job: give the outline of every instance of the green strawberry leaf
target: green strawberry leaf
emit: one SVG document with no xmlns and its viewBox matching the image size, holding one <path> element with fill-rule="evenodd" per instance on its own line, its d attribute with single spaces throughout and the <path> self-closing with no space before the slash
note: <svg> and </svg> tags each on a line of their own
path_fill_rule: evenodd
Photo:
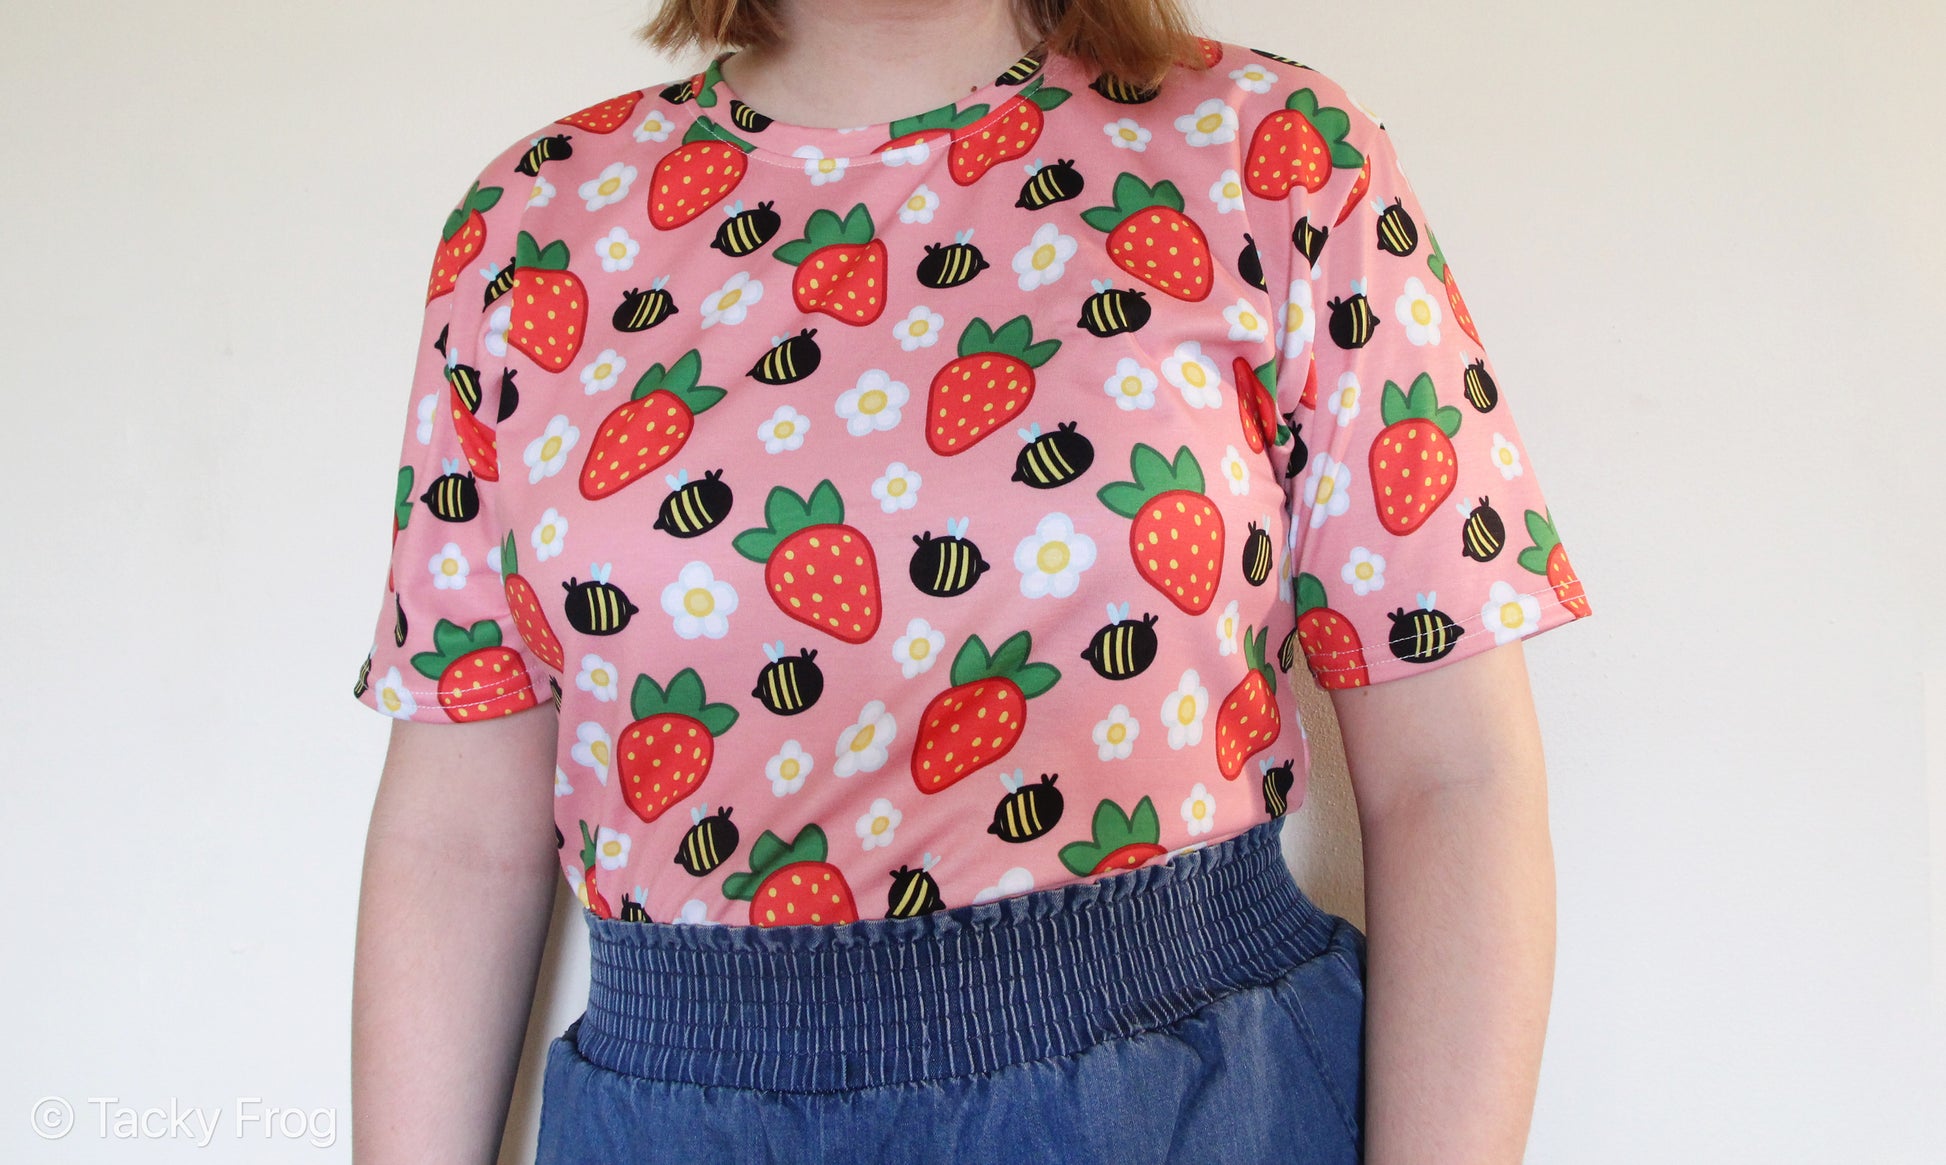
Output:
<svg viewBox="0 0 1946 1165">
<path fill-rule="evenodd" d="M 976 317 L 971 320 L 963 331 L 958 345 L 957 354 L 963 357 L 993 350 L 994 334 L 990 326 L 983 319 Z"/>
<path fill-rule="evenodd" d="M 1546 562 L 1549 551 L 1539 546 L 1531 546 L 1518 553 L 1517 560 L 1520 565 L 1531 572 L 1542 575 L 1546 575 Z"/>
<path fill-rule="evenodd" d="M 956 655 L 951 668 L 949 677 L 953 686 L 957 686 L 990 676 L 992 672 L 990 655 L 978 635 L 969 636 Z"/>
<path fill-rule="evenodd" d="M 1300 615 L 1313 609 L 1328 607 L 1328 599 L 1322 582 L 1318 577 L 1307 572 L 1301 572 L 1298 577 L 1295 590 L 1296 598 L 1296 610 Z"/>
<path fill-rule="evenodd" d="M 668 703 L 663 690 L 647 673 L 639 675 L 631 693 L 631 712 L 634 719 L 639 720 L 661 713 L 667 709 Z"/>
<path fill-rule="evenodd" d="M 805 525 L 842 523 L 844 516 L 844 503 L 836 487 L 828 478 L 821 481 L 814 487 L 805 510 L 806 518 Z"/>
<path fill-rule="evenodd" d="M 1174 480 L 1174 488 L 1183 489 L 1199 493 L 1204 492 L 1205 480 L 1199 464 L 1186 444 L 1179 449 L 1173 464 L 1171 474 Z"/>
<path fill-rule="evenodd" d="M 1111 196 L 1115 210 L 1120 211 L 1123 217 L 1149 206 L 1150 187 L 1136 174 L 1124 171 L 1119 174 L 1113 183 Z"/>
<path fill-rule="evenodd" d="M 666 699 L 664 711 L 694 716 L 701 710 L 706 701 L 705 688 L 694 667 L 681 669 L 669 682 L 665 691 Z"/>
<path fill-rule="evenodd" d="M 1173 474 L 1169 461 L 1157 450 L 1146 444 L 1138 443 L 1131 452 L 1131 469 L 1136 483 L 1147 486 L 1166 480 Z"/>
<path fill-rule="evenodd" d="M 1330 154 L 1334 167 L 1348 169 L 1360 167 L 1364 164 L 1365 157 L 1355 146 L 1343 141 L 1337 141 L 1330 144 Z"/>
<path fill-rule="evenodd" d="M 754 528 L 743 531 L 732 538 L 733 549 L 747 559 L 765 564 L 781 539 L 772 530 Z"/>
<path fill-rule="evenodd" d="M 722 80 L 719 60 L 712 60 L 704 69 L 703 81 L 694 99 L 697 105 L 704 108 L 712 108 L 717 105 L 718 99 L 715 88 Z"/>
<path fill-rule="evenodd" d="M 774 486 L 766 497 L 764 512 L 766 522 L 772 531 L 781 535 L 791 532 L 808 524 L 808 507 L 804 499 L 786 487 Z"/>
<path fill-rule="evenodd" d="M 1450 438 L 1456 436 L 1459 428 L 1462 416 L 1461 411 L 1457 406 L 1446 405 L 1435 409 L 1431 420 Z"/>
<path fill-rule="evenodd" d="M 993 349 L 1010 354 L 1019 352 L 1032 342 L 1032 331 L 1031 322 L 1026 314 L 1020 314 L 1006 321 L 992 335 Z"/>
<path fill-rule="evenodd" d="M 698 116 L 692 123 L 682 139 L 684 144 L 694 144 L 698 142 L 720 142 L 734 146 L 747 153 L 752 151 L 753 147 L 749 142 L 736 136 L 711 119 L 705 116 Z M 699 98 L 698 104 L 708 104 Z"/>
<path fill-rule="evenodd" d="M 1436 390 L 1429 374 L 1423 372 L 1415 378 L 1407 395 L 1406 401 L 1407 415 L 1422 418 L 1431 418 L 1437 407 Z"/>
<path fill-rule="evenodd" d="M 1559 540 L 1558 535 L 1549 520 L 1539 513 L 1530 509 L 1524 512 L 1524 521 L 1527 529 L 1536 546 L 1546 554 Z"/>
<path fill-rule="evenodd" d="M 1042 88 L 1037 87 L 1030 97 L 1043 111 L 1049 111 L 1057 107 L 1071 96 L 1070 92 L 1063 89 L 1050 87 Z"/>
<path fill-rule="evenodd" d="M 1113 207 L 1094 207 L 1083 210 L 1080 217 L 1091 227 L 1104 232 L 1111 232 L 1128 216 Z"/>
<path fill-rule="evenodd" d="M 395 501 L 395 520 L 398 528 L 403 531 L 408 525 L 413 505 L 412 491 L 414 479 L 414 468 L 408 464 L 399 468 Z"/>
<path fill-rule="evenodd" d="M 752 846 L 750 858 L 751 872 L 758 881 L 773 871 L 789 853 L 790 846 L 771 830 L 766 829 Z"/>
<path fill-rule="evenodd" d="M 1138 804 L 1130 819 L 1130 839 L 1136 841 L 1159 842 L 1160 832 L 1158 813 L 1150 796 L 1145 795 Z"/>
<path fill-rule="evenodd" d="M 824 861 L 828 855 L 828 844 L 826 836 L 821 827 L 814 823 L 805 826 L 801 829 L 791 844 L 789 853 L 792 862 Z"/>
<path fill-rule="evenodd" d="M 491 187 L 481 188 L 476 181 L 473 185 L 466 204 L 472 210 L 483 213 L 495 207 L 505 191 L 500 187 Z"/>
<path fill-rule="evenodd" d="M 991 655 L 990 674 L 1001 677 L 1009 677 L 1027 662 L 1031 649 L 1031 635 L 1024 630 L 1007 637 Z"/>
<path fill-rule="evenodd" d="M 712 737 L 721 737 L 738 719 L 739 713 L 735 708 L 725 703 L 712 703 L 704 706 L 696 717 L 705 727 Z"/>
<path fill-rule="evenodd" d="M 500 559 L 500 572 L 503 580 L 518 574 L 518 568 L 516 542 L 513 531 L 509 529 L 502 543 Z"/>
<path fill-rule="evenodd" d="M 1097 492 L 1098 499 L 1112 512 L 1124 518 L 1134 518 L 1152 493 L 1133 482 L 1114 482 L 1100 488 Z"/>
<path fill-rule="evenodd" d="M 1104 798 L 1096 807 L 1091 825 L 1093 836 L 1104 848 L 1103 856 L 1134 838 L 1130 818 L 1112 799 Z"/>
<path fill-rule="evenodd" d="M 433 638 L 436 649 L 450 661 L 472 650 L 473 638 L 470 631 L 448 620 L 441 618 L 436 625 Z"/>
<path fill-rule="evenodd" d="M 1152 189 L 1149 206 L 1159 205 L 1180 212 L 1185 208 L 1184 200 L 1177 187 L 1170 181 L 1165 179 L 1157 182 Z"/>
<path fill-rule="evenodd" d="M 848 212 L 843 221 L 840 238 L 843 242 L 856 245 L 871 241 L 874 236 L 874 225 L 867 205 L 861 201 Z"/>
<path fill-rule="evenodd" d="M 1030 699 L 1038 696 L 1050 689 L 1060 679 L 1060 672 L 1054 665 L 1043 662 L 1031 662 L 1015 670 L 1012 676 L 1013 681 L 1021 690 L 1024 697 Z"/>
</svg>

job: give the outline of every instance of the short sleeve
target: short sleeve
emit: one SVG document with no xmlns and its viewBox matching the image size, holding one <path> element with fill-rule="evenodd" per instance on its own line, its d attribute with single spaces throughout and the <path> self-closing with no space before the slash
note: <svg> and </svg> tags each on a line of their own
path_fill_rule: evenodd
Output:
<svg viewBox="0 0 1946 1165">
<path fill-rule="evenodd" d="M 1290 195 L 1290 283 L 1286 295 L 1287 339 L 1274 384 L 1280 414 L 1291 420 L 1297 442 L 1286 465 L 1298 638 L 1314 680 L 1327 689 L 1364 686 L 1413 675 L 1590 615 L 1588 601 L 1538 479 L 1534 462 L 1428 217 L 1402 171 L 1388 130 L 1341 91 L 1325 84 L 1290 99 L 1315 128 L 1319 150 L 1333 162 L 1316 192 L 1299 185 Z"/>
<path fill-rule="evenodd" d="M 444 219 L 428 281 L 421 337 L 404 412 L 401 448 L 394 480 L 371 499 L 382 507 L 389 494 L 391 543 L 382 601 L 369 654 L 359 670 L 353 693 L 365 705 L 396 718 L 439 723 L 472 722 L 530 709 L 547 697 L 546 677 L 521 638 L 498 567 L 508 529 L 499 512 L 500 462 L 494 427 L 517 405 L 518 391 L 504 361 L 504 324 L 496 330 L 494 316 L 505 280 L 496 278 L 515 253 L 520 211 L 533 184 L 515 169 L 519 156 L 509 151 L 488 166 Z"/>
</svg>

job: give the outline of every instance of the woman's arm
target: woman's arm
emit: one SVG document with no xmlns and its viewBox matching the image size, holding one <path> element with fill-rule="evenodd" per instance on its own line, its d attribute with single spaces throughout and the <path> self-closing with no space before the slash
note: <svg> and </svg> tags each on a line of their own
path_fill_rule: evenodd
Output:
<svg viewBox="0 0 1946 1165">
<path fill-rule="evenodd" d="M 1331 694 L 1340 721 L 1364 838 L 1368 945 L 1365 1083 L 1365 1160 L 1372 1165 L 1518 1165 L 1527 1142 L 1552 988 L 1555 933 L 1554 877 L 1542 750 L 1521 644 L 1517 640 L 1417 676 Z"/>
<path fill-rule="evenodd" d="M 358 920 L 353 992 L 352 1085 L 354 1159 L 361 1165 L 490 1165 L 497 1157 L 546 936 L 559 869 L 552 827 L 552 780 L 558 719 L 549 703 L 536 710 L 466 726 L 395 721 L 368 833 Z"/>
</svg>

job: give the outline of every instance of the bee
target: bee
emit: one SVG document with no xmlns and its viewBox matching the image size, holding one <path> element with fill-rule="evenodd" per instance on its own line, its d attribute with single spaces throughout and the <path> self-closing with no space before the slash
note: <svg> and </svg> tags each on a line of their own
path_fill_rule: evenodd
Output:
<svg viewBox="0 0 1946 1165">
<path fill-rule="evenodd" d="M 1488 497 L 1483 495 L 1479 499 L 1477 507 L 1469 508 L 1464 502 L 1456 502 L 1455 506 L 1465 519 L 1462 529 L 1462 556 L 1484 563 L 1496 557 L 1505 546 L 1505 530 L 1503 520 L 1489 504 Z"/>
<path fill-rule="evenodd" d="M 474 474 L 470 472 L 460 473 L 463 462 L 459 459 L 442 459 L 442 475 L 434 480 L 420 497 L 435 517 L 442 521 L 459 523 L 473 520 L 479 514 L 480 502 Z"/>
<path fill-rule="evenodd" d="M 1283 415 L 1286 425 L 1290 432 L 1293 447 L 1287 459 L 1285 474 L 1287 480 L 1293 479 L 1308 466 L 1308 448 L 1301 435 L 1302 424 L 1297 421 L 1298 410 L 1293 410 Z M 1315 365 L 1313 361 L 1311 373 L 1315 374 Z"/>
<path fill-rule="evenodd" d="M 1369 343 L 1377 326 L 1383 322 L 1377 316 L 1364 293 L 1365 285 L 1362 281 L 1352 281 L 1352 295 L 1343 299 L 1333 298 L 1327 303 L 1331 313 L 1329 332 L 1334 342 L 1342 349 L 1358 349 Z"/>
<path fill-rule="evenodd" d="M 1019 85 L 1024 83 L 1040 70 L 1043 60 L 1040 55 L 1029 53 L 1019 58 L 996 78 L 995 85 Z"/>
<path fill-rule="evenodd" d="M 1141 290 L 1113 288 L 1107 280 L 1095 280 L 1092 284 L 1094 291 L 1083 304 L 1080 318 L 1076 323 L 1093 335 L 1103 338 L 1140 329 L 1149 321 L 1152 310 L 1146 301 L 1145 293 Z"/>
<path fill-rule="evenodd" d="M 1394 656 L 1406 663 L 1431 663 L 1453 652 L 1464 630 L 1449 616 L 1433 607 L 1434 593 L 1416 594 L 1419 608 L 1409 611 L 1402 607 L 1394 610 L 1389 616 L 1392 622 L 1388 643 Z"/>
<path fill-rule="evenodd" d="M 1248 50 L 1270 60 L 1300 68 L 1305 68 L 1302 64 L 1290 58 L 1263 49 L 1252 49 Z"/>
<path fill-rule="evenodd" d="M 730 109 L 730 121 L 740 129 L 753 133 L 760 132 L 772 124 L 773 119 L 759 112 L 739 99 L 732 98 Z"/>
<path fill-rule="evenodd" d="M 923 865 L 918 869 L 903 865 L 890 873 L 893 880 L 888 895 L 887 918 L 906 918 L 922 916 L 945 908 L 937 882 L 928 871 L 939 859 L 928 851 L 923 856 Z"/>
<path fill-rule="evenodd" d="M 1017 431 L 1026 444 L 1017 456 L 1015 470 L 1011 479 L 1038 489 L 1051 489 L 1075 480 L 1087 471 L 1094 459 L 1094 448 L 1088 438 L 1076 431 L 1076 422 L 1060 422 L 1055 432 L 1043 434 L 1038 423 Z"/>
<path fill-rule="evenodd" d="M 1308 264 L 1314 266 L 1330 234 L 1330 228 L 1326 226 L 1312 226 L 1307 215 L 1299 219 L 1292 231 L 1292 242 L 1294 247 L 1306 260 Z"/>
<path fill-rule="evenodd" d="M 975 544 L 964 538 L 969 518 L 948 519 L 946 535 L 935 539 L 928 531 L 912 537 L 918 547 L 909 562 L 909 575 L 914 585 L 923 593 L 941 597 L 951 597 L 967 592 L 990 567 Z"/>
<path fill-rule="evenodd" d="M 572 577 L 561 584 L 567 595 L 565 607 L 568 622 L 576 631 L 591 635 L 610 635 L 620 632 L 639 610 L 621 589 L 608 582 L 613 564 L 604 563 L 590 566 L 591 579 L 583 583 Z"/>
<path fill-rule="evenodd" d="M 400 598 L 395 592 L 394 596 L 395 614 L 395 622 L 393 630 L 395 645 L 399 647 L 404 647 L 408 632 L 408 620 Z"/>
<path fill-rule="evenodd" d="M 488 308 L 511 289 L 515 279 L 516 260 L 511 257 L 501 266 L 486 269 L 488 280 L 484 293 L 483 309 Z"/>
<path fill-rule="evenodd" d="M 773 337 L 772 346 L 747 374 L 762 383 L 776 385 L 794 383 L 811 375 L 821 363 L 821 350 L 813 338 L 818 329 L 808 328 L 791 337 Z"/>
<path fill-rule="evenodd" d="M 557 850 L 563 849 L 565 845 L 565 838 L 557 823 L 554 828 L 556 839 L 556 846 Z"/>
<path fill-rule="evenodd" d="M 1287 758 L 1280 764 L 1274 764 L 1267 758 L 1259 761 L 1265 810 L 1272 817 L 1282 816 L 1289 808 L 1289 796 L 1296 782 L 1294 771 L 1294 758 Z"/>
<path fill-rule="evenodd" d="M 1410 256 L 1416 249 L 1419 241 L 1417 227 L 1410 215 L 1403 207 L 1401 199 L 1396 198 L 1391 206 L 1387 208 L 1375 198 L 1372 203 L 1379 212 L 1377 231 L 1377 244 L 1380 249 L 1399 257 Z"/>
<path fill-rule="evenodd" d="M 457 352 L 451 355 L 452 361 L 445 370 L 445 376 L 449 385 L 469 412 L 477 414 L 481 401 L 480 373 L 476 368 L 457 362 Z"/>
<path fill-rule="evenodd" d="M 1245 244 L 1238 257 L 1237 264 L 1239 274 L 1243 281 L 1260 290 L 1268 290 L 1259 252 L 1251 235 L 1245 232 Z"/>
<path fill-rule="evenodd" d="M 375 648 L 373 652 L 369 652 L 360 669 L 352 693 L 355 698 L 362 697 L 369 688 L 369 678 L 373 666 L 375 653 Z"/>
<path fill-rule="evenodd" d="M 751 694 L 768 710 L 779 715 L 793 715 L 807 710 L 817 702 L 824 688 L 824 676 L 815 661 L 818 652 L 814 649 L 804 648 L 795 656 L 786 655 L 783 641 L 764 644 L 765 655 L 770 661 L 760 672 Z"/>
<path fill-rule="evenodd" d="M 645 331 L 665 321 L 680 311 L 672 295 L 665 288 L 668 276 L 659 276 L 648 290 L 629 289 L 613 313 L 612 324 L 618 331 L 629 333 Z"/>
<path fill-rule="evenodd" d="M 1464 374 L 1464 396 L 1481 413 L 1490 412 L 1498 402 L 1499 396 L 1496 383 L 1486 368 L 1483 359 L 1476 359 L 1466 366 Z"/>
<path fill-rule="evenodd" d="M 922 285 L 932 288 L 944 288 L 958 286 L 968 282 L 990 265 L 979 250 L 969 242 L 973 230 L 969 228 L 956 233 L 952 244 L 927 244 L 917 269 L 917 278 Z"/>
<path fill-rule="evenodd" d="M 652 528 L 663 530 L 679 538 L 696 537 L 716 527 L 727 517 L 733 502 L 732 488 L 721 481 L 722 469 L 708 470 L 701 481 L 689 482 L 686 469 L 664 477 L 671 491 L 664 499 Z"/>
<path fill-rule="evenodd" d="M 1154 662 L 1158 647 L 1158 636 L 1154 629 L 1158 617 L 1150 612 L 1133 622 L 1129 618 L 1129 604 L 1108 604 L 1109 622 L 1094 633 L 1087 648 L 1081 654 L 1103 678 L 1114 680 L 1130 679 L 1141 674 Z"/>
<path fill-rule="evenodd" d="M 572 156 L 573 150 L 569 134 L 556 134 L 535 139 L 515 169 L 519 172 L 530 177 L 537 177 L 542 165 L 548 162 L 563 160 Z"/>
<path fill-rule="evenodd" d="M 727 219 L 720 225 L 710 246 L 731 257 L 739 257 L 750 254 L 761 248 L 777 234 L 782 224 L 781 216 L 773 210 L 773 202 L 769 200 L 760 201 L 755 208 L 745 210 L 742 200 L 737 200 L 726 209 Z"/>
<path fill-rule="evenodd" d="M 432 345 L 442 358 L 447 358 L 447 343 L 451 324 L 442 326 L 442 328 Z"/>
<path fill-rule="evenodd" d="M 515 369 L 505 368 L 502 373 L 499 400 L 496 415 L 496 424 L 505 421 L 516 411 L 519 400 L 519 392 L 515 379 Z"/>
<path fill-rule="evenodd" d="M 653 921 L 641 901 L 625 893 L 622 899 L 621 908 L 618 917 L 619 921 L 635 923 L 647 923 Z M 641 893 L 641 888 L 637 887 L 637 892 Z"/>
<path fill-rule="evenodd" d="M 1084 177 L 1074 168 L 1072 159 L 1059 159 L 1051 166 L 1043 165 L 1037 160 L 1028 167 L 1029 177 L 1023 185 L 1015 205 L 1020 208 L 1035 210 L 1077 197 L 1083 191 Z"/>
<path fill-rule="evenodd" d="M 658 95 L 662 100 L 675 104 L 681 104 L 695 99 L 699 89 L 700 74 L 689 78 L 671 83 L 663 88 Z"/>
<path fill-rule="evenodd" d="M 1122 81 L 1104 72 L 1095 78 L 1088 87 L 1110 101 L 1120 104 L 1141 104 L 1153 100 L 1159 93 L 1159 87 L 1139 88 Z"/>
<path fill-rule="evenodd" d="M 1254 520 L 1248 523 L 1248 534 L 1242 553 L 1241 566 L 1246 579 L 1253 586 L 1262 585 L 1268 578 L 1273 565 L 1274 550 L 1271 538 Z"/>
<path fill-rule="evenodd" d="M 1278 666 L 1281 672 L 1286 673 L 1290 672 L 1296 661 L 1296 653 L 1299 643 L 1299 637 L 1295 625 L 1281 642 L 1277 655 Z"/>
<path fill-rule="evenodd" d="M 548 681 L 551 691 L 551 702 L 557 714 L 561 711 L 563 699 L 563 691 L 558 681 L 550 675 Z"/>
<path fill-rule="evenodd" d="M 714 814 L 706 814 L 707 804 L 690 809 L 692 825 L 682 838 L 673 861 L 692 876 L 701 877 L 716 869 L 736 852 L 740 839 L 740 832 L 730 819 L 732 808 L 725 806 L 719 807 Z"/>
<path fill-rule="evenodd" d="M 1055 786 L 1059 774 L 1042 774 L 1038 784 L 1025 785 L 1023 771 L 1016 768 L 1012 774 L 1002 774 L 1000 778 L 1009 791 L 996 806 L 987 832 L 1011 843 L 1025 843 L 1046 835 L 1058 825 L 1064 810 L 1064 796 Z"/>
</svg>

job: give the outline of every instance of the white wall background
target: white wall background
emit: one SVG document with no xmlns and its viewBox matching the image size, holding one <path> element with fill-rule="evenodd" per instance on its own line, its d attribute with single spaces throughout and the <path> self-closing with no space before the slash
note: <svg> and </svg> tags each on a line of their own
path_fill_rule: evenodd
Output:
<svg viewBox="0 0 1946 1165">
<path fill-rule="evenodd" d="M 1945 1158 L 1946 685 L 1939 435 L 1946 430 L 1946 234 L 1939 122 L 1946 20 L 1934 2 L 1295 3 L 1249 0 L 1215 14 L 1213 32 L 1317 64 L 1385 118 L 1458 271 L 1590 592 L 1596 618 L 1527 647 L 1546 734 L 1561 900 L 1557 988 L 1531 1162 L 1937 1162 Z M 380 593 L 393 462 L 433 231 L 486 157 L 545 120 L 677 71 L 632 44 L 639 0 L 341 0 L 328 4 L 5 0 L 0 55 L 0 299 L 3 550 L 4 923 L 0 1157 L 12 1161 L 348 1161 L 348 991 L 360 850 L 387 730 L 348 696 Z M 251 1138 L 102 1144 L 89 1096 L 135 1105 L 335 1107 L 336 1146 Z M 1322 780 L 1292 832 L 1301 879 L 1328 908 L 1360 918 L 1355 825 L 1343 778 Z M 583 946 L 565 912 L 529 1047 L 532 1055 L 580 1009 Z M 58 1143 L 33 1135 L 29 1108 L 49 1094 L 81 1105 L 82 1128 Z M 531 1146 L 537 1079 L 528 1077 L 507 1160 Z"/>
</svg>

